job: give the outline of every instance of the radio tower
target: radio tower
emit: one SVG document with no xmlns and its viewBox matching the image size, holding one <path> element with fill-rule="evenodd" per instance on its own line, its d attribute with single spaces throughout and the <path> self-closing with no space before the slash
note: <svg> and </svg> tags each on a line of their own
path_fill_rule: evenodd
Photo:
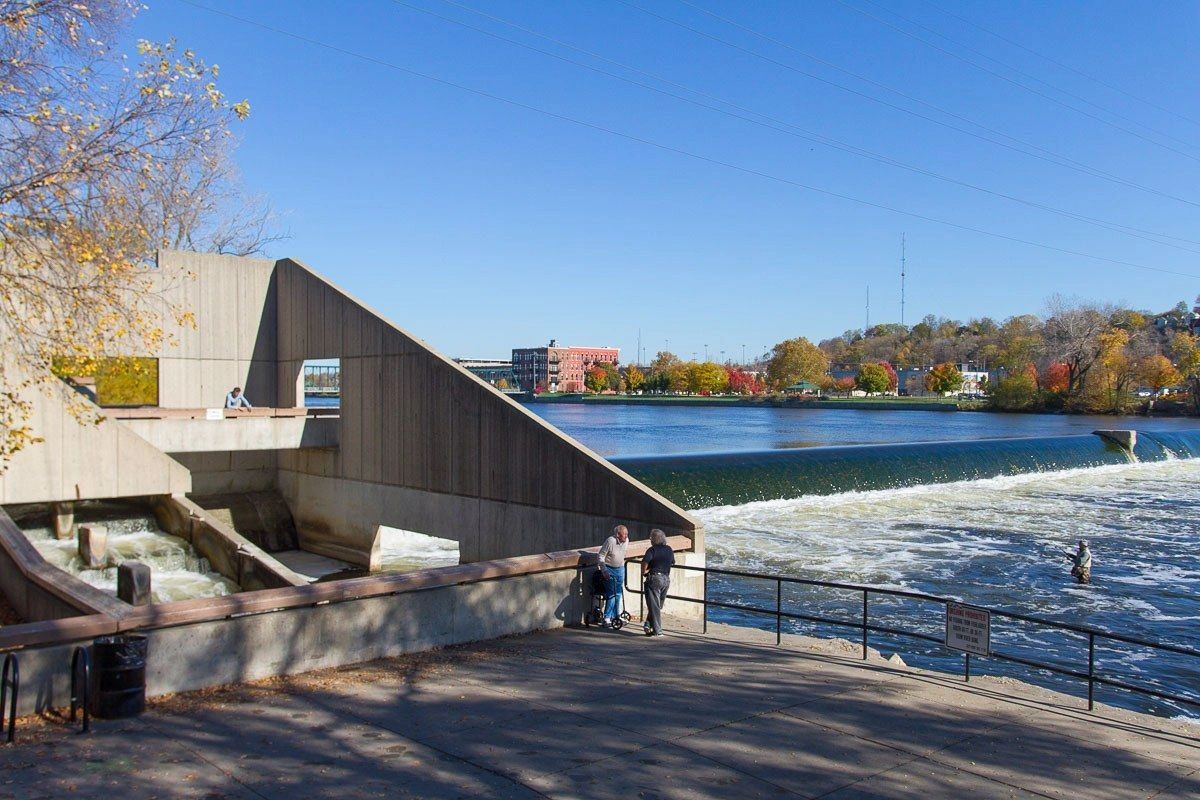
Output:
<svg viewBox="0 0 1200 800">
<path fill-rule="evenodd" d="M 869 284 L 866 287 L 866 327 L 864 330 L 864 334 L 870 330 L 870 289 Z"/>
<path fill-rule="evenodd" d="M 905 324 L 905 289 L 906 267 L 906 247 L 905 234 L 902 232 L 902 238 L 901 277 L 900 314 L 900 322 L 902 326 Z"/>
</svg>

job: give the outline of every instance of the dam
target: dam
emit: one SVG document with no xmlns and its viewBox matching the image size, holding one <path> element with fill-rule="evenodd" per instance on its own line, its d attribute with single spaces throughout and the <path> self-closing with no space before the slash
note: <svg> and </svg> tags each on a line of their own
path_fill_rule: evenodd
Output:
<svg viewBox="0 0 1200 800">
<path fill-rule="evenodd" d="M 997 586 L 1026 576 L 979 550 L 981 537 L 999 541 L 999 523 L 965 522 L 960 494 L 990 493 L 983 506 L 1019 513 L 1030 494 L 1066 498 L 1062 518 L 1080 521 L 1078 475 L 1087 481 L 1182 481 L 1168 470 L 1200 454 L 1200 444 L 1189 431 L 1140 430 L 1132 447 L 1096 434 L 605 456 L 568 425 L 550 425 L 298 263 L 163 252 L 156 267 L 181 304 L 197 309 L 196 323 L 154 352 L 128 354 L 156 361 L 155 403 L 97 410 L 95 425 L 80 423 L 65 409 L 89 388 L 71 377 L 29 398 L 46 441 L 19 453 L 0 481 L 0 588 L 16 623 L 0 627 L 0 654 L 20 667 L 20 692 L 9 693 L 20 715 L 50 714 L 80 698 L 77 660 L 100 636 L 146 636 L 145 688 L 151 699 L 193 690 L 315 673 L 330 684 L 375 669 L 383 682 L 335 693 L 301 691 L 291 718 L 315 714 L 328 726 L 434 726 L 447 717 L 480 721 L 449 743 L 423 729 L 360 762 L 365 776 L 409 749 L 472 765 L 463 780 L 509 772 L 470 750 L 508 749 L 507 737 L 522 741 L 521 759 L 545 752 L 555 766 L 575 763 L 591 719 L 579 702 L 621 669 L 616 690 L 632 720 L 637 718 L 646 665 L 670 673 L 670 697 L 657 711 L 676 726 L 655 747 L 712 729 L 736 738 L 749 708 L 776 721 L 821 698 L 807 727 L 851 723 L 821 715 L 851 706 L 861 713 L 845 747 L 868 748 L 877 713 L 894 714 L 893 745 L 905 737 L 906 705 L 919 695 L 929 724 L 955 729 L 943 714 L 1000 714 L 1016 741 L 1030 730 L 1016 706 L 997 712 L 989 693 L 1007 688 L 1023 702 L 1081 706 L 1078 636 L 1101 639 L 1095 673 L 1086 673 L 1091 720 L 1143 720 L 1131 711 L 1183 717 L 1195 693 L 1195 657 L 1178 649 L 1145 671 L 1147 654 L 1109 649 L 1105 630 L 1059 619 L 1064 604 L 1047 599 L 1036 622 L 1051 634 L 998 624 L 1011 600 Z M 629 646 L 644 641 L 633 624 L 617 637 L 582 630 L 596 546 L 617 522 L 631 528 L 630 558 L 643 554 L 651 528 L 662 528 L 675 555 L 668 624 L 679 644 L 652 657 Z M 979 658 L 965 695 L 947 683 L 962 661 L 937 640 L 943 614 L 914 611 L 897 586 L 995 608 L 995 658 Z M 1167 618 L 1140 630 L 1147 617 L 1114 617 L 1157 660 L 1154 640 L 1189 641 L 1186 607 L 1155 605 Z M 204 758 L 241 760 L 241 729 L 297 737 L 296 727 L 274 715 L 277 697 L 254 709 L 258 722 L 236 715 L 238 731 Z M 313 360 L 340 363 L 340 405 L 304 407 L 303 372 Z M 152 592 L 139 603 L 121 592 L 119 572 L 129 563 L 149 567 Z M 431 663 L 462 677 L 469 691 L 428 680 L 415 695 L 409 682 Z M 1057 694 L 1007 678 L 1044 683 L 1029 666 L 1053 652 Z M 226 390 L 241 385 L 257 407 L 248 413 L 219 408 Z M 184 716 L 157 716 L 174 701 L 162 700 L 150 714 L 172 736 L 187 736 Z M 1094 757 L 1085 724 L 1055 742 Z M 199 718 L 207 736 L 226 722 L 200 699 Z M 1082 594 L 1079 607 L 1117 604 L 1122 595 Z M 1187 723 L 1164 722 L 1156 734 L 1186 741 Z M 674 750 L 675 758 L 736 781 L 711 763 Z M 917 552 L 928 576 L 893 568 Z M 642 600 L 635 576 L 623 600 L 632 613 Z M 771 752 L 773 737 L 759 731 L 753 753 Z M 358 746 L 333 733 L 339 760 Z M 1157 542 L 1174 557 L 1178 542 L 1156 530 Z M 314 774 L 314 753 L 288 779 Z M 878 695 L 859 691 L 876 678 L 890 685 Z M 860 518 L 878 520 L 864 548 Z M 1037 792 L 1041 777 L 1027 773 L 1019 784 Z M 1093 690 L 1122 711 L 1091 704 Z M 1111 681 L 1137 686 L 1132 702 Z M 738 578 L 730 566 L 767 575 Z M 1025 660 L 1007 672 L 1001 656 Z M 702 690 L 716 673 L 722 691 Z M 1177 786 L 1174 770 L 1156 785 Z M 1052 586 L 1048 571 L 1030 583 Z M 1152 498 L 1137 513 L 1155 513 Z"/>
</svg>

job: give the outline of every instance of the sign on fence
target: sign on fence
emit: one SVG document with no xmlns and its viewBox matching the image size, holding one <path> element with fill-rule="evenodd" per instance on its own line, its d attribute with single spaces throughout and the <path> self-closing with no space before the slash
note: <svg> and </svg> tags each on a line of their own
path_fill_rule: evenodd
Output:
<svg viewBox="0 0 1200 800">
<path fill-rule="evenodd" d="M 990 651 L 990 612 L 954 602 L 946 602 L 946 620 L 945 643 L 947 647 L 986 657 Z"/>
</svg>

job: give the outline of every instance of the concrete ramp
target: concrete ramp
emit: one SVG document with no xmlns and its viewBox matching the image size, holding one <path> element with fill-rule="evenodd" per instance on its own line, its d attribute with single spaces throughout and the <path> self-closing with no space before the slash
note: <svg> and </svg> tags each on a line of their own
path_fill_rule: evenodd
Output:
<svg viewBox="0 0 1200 800">
<path fill-rule="evenodd" d="M 190 497 L 190 499 L 214 517 L 268 553 L 273 553 L 297 549 L 297 532 L 290 510 L 281 495 L 274 491 L 224 493 Z"/>
</svg>

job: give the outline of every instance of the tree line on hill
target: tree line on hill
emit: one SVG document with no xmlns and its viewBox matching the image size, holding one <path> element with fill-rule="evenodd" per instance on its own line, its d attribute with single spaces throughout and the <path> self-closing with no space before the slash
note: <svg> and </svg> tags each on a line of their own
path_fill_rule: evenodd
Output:
<svg viewBox="0 0 1200 800">
<path fill-rule="evenodd" d="M 935 394 L 960 392 L 965 381 L 958 365 L 969 364 L 992 378 L 983 386 L 990 406 L 1004 410 L 1062 410 L 1086 412 L 1123 413 L 1142 401 L 1137 392 L 1150 393 L 1150 404 L 1168 388 L 1181 387 L 1190 395 L 1192 412 L 1200 414 L 1200 339 L 1191 331 L 1191 313 L 1183 302 L 1161 315 L 1108 305 L 1073 302 L 1057 297 L 1050 299 L 1046 316 L 1018 315 L 999 322 L 987 317 L 963 322 L 930 316 L 913 326 L 884 324 L 848 332 L 815 345 L 803 336 L 782 341 L 754 364 L 738 365 L 683 360 L 670 352 L 659 352 L 648 367 L 595 364 L 586 371 L 585 384 L 589 392 L 616 391 L 708 395 L 729 393 L 747 395 L 818 388 L 829 394 L 849 394 L 857 390 L 869 395 L 920 390 Z M 920 375 L 901 388 L 896 369 L 920 368 Z"/>
</svg>

